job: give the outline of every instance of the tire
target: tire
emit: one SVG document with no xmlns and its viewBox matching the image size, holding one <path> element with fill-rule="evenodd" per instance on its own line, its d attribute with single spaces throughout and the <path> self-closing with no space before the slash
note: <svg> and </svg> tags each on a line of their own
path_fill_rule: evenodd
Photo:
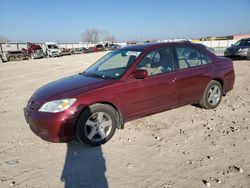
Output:
<svg viewBox="0 0 250 188">
<path fill-rule="evenodd" d="M 98 146 L 105 143 L 111 139 L 115 132 L 117 123 L 116 112 L 114 108 L 108 105 L 100 104 L 94 104 L 83 111 L 78 120 L 76 125 L 75 134 L 78 141 L 83 142 L 92 146 Z"/>
<path fill-rule="evenodd" d="M 204 92 L 202 100 L 199 102 L 200 106 L 206 109 L 213 109 L 217 107 L 220 103 L 222 98 L 223 92 L 221 84 L 217 81 L 213 80 L 211 80 L 208 84 Z"/>
</svg>

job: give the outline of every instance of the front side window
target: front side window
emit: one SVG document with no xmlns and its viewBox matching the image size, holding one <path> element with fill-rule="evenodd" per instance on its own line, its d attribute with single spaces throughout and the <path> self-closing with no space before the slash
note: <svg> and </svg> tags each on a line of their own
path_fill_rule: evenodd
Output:
<svg viewBox="0 0 250 188">
<path fill-rule="evenodd" d="M 162 48 L 160 49 L 154 50 L 148 53 L 137 66 L 137 69 L 143 69 L 148 71 L 148 75 L 150 76 L 166 72 L 169 72 L 173 70 L 173 64 L 172 57 L 171 48 Z"/>
<path fill-rule="evenodd" d="M 84 75 L 89 76 L 95 77 L 99 77 L 105 79 L 119 79 L 123 74 L 137 58 L 140 54 L 141 54 L 142 50 L 136 50 L 120 49 L 109 53 L 99 60 L 93 65 L 84 72 Z"/>
</svg>

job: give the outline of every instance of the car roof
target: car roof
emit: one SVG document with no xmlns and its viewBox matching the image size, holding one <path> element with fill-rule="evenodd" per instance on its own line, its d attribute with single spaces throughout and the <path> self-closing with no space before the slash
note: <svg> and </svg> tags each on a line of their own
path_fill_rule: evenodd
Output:
<svg viewBox="0 0 250 188">
<path fill-rule="evenodd" d="M 135 45 L 127 46 L 123 47 L 123 49 L 132 50 L 144 50 L 154 47 L 158 47 L 166 45 L 181 44 L 194 44 L 196 43 L 192 43 L 189 41 L 184 41 L 180 42 L 168 42 L 152 43 L 148 43 Z"/>
<path fill-rule="evenodd" d="M 240 39 L 243 40 L 250 40 L 250 38 L 242 38 L 244 39 Z"/>
<path fill-rule="evenodd" d="M 57 43 L 53 42 L 45 42 L 46 45 L 50 45 L 54 44 L 57 45 Z"/>
</svg>

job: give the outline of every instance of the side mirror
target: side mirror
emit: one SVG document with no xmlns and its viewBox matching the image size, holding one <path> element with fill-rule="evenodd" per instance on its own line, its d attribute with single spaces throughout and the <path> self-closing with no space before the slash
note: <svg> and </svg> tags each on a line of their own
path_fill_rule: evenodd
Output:
<svg viewBox="0 0 250 188">
<path fill-rule="evenodd" d="M 148 77 L 148 71 L 144 69 L 139 69 L 134 72 L 134 77 L 137 79 L 146 79 L 144 78 Z"/>
</svg>

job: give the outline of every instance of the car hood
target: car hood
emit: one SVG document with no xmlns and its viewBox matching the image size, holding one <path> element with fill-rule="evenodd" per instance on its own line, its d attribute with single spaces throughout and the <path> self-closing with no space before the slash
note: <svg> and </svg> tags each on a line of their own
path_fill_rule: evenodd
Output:
<svg viewBox="0 0 250 188">
<path fill-rule="evenodd" d="M 32 50 L 42 49 L 39 45 L 33 45 L 28 48 Z"/>
<path fill-rule="evenodd" d="M 235 50 L 236 51 L 240 49 L 250 48 L 249 46 L 233 46 L 226 49 L 231 50 Z"/>
<path fill-rule="evenodd" d="M 109 83 L 114 81 L 110 80 L 105 80 L 100 78 L 88 77 L 81 74 L 70 76 L 65 78 L 54 81 L 45 85 L 40 88 L 33 94 L 32 99 L 38 102 L 39 103 L 45 103 L 43 102 L 54 100 L 66 98 L 73 98 L 88 91 L 96 89 L 109 84 Z"/>
</svg>

